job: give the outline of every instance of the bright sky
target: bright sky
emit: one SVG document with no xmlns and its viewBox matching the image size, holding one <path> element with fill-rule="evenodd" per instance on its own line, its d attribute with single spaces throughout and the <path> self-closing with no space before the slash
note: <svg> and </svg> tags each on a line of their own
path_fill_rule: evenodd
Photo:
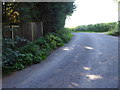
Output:
<svg viewBox="0 0 120 90">
<path fill-rule="evenodd" d="M 74 11 L 74 13 L 70 17 L 66 19 L 66 22 L 65 27 L 73 27 L 81 25 L 93 24 L 98 23 L 104 23 L 118 21 L 118 7 L 117 3 L 113 0 L 76 0 L 75 3 L 75 5 L 77 5 L 76 11 Z"/>
</svg>

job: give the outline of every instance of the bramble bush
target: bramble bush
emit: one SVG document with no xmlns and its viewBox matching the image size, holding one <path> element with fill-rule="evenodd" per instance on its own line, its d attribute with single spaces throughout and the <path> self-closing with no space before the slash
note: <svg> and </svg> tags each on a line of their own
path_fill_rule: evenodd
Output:
<svg viewBox="0 0 120 90">
<path fill-rule="evenodd" d="M 3 41 L 4 45 L 6 42 L 7 44 L 3 46 L 7 48 L 3 51 L 3 66 L 2 64 L 3 70 L 3 74 L 6 73 L 4 74 L 8 73 L 8 71 L 12 72 L 13 71 L 20 70 L 24 68 L 33 64 L 39 63 L 43 60 L 46 59 L 46 58 L 51 52 L 53 50 L 61 46 L 62 46 L 71 39 L 72 36 L 71 31 L 67 30 L 69 29 L 63 29 L 65 30 L 60 30 L 54 33 L 50 33 L 45 36 L 38 39 L 32 42 L 30 42 L 26 45 L 19 48 L 16 47 L 17 42 L 15 41 L 17 40 L 8 40 L 9 42 L 9 44 L 6 40 L 5 43 Z"/>
</svg>

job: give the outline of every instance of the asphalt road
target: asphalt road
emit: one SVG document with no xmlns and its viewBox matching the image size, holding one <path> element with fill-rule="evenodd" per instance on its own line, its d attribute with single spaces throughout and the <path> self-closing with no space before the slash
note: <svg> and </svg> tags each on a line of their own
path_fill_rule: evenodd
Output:
<svg viewBox="0 0 120 90">
<path fill-rule="evenodd" d="M 93 33 L 73 33 L 74 35 L 72 39 L 69 43 L 62 47 L 54 51 L 46 60 L 39 64 L 33 65 L 21 71 L 16 72 L 9 76 L 3 78 L 3 88 L 118 88 L 118 38 L 116 37 L 110 36 L 103 34 L 97 33 L 99 34 Z"/>
</svg>

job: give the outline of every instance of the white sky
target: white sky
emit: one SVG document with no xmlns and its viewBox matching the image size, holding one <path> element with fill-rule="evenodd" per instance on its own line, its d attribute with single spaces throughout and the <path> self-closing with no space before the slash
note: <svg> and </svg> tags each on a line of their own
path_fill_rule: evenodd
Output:
<svg viewBox="0 0 120 90">
<path fill-rule="evenodd" d="M 104 23 L 118 21 L 118 7 L 117 3 L 113 0 L 76 0 L 75 3 L 75 5 L 77 5 L 76 11 L 74 11 L 74 13 L 70 17 L 66 19 L 66 22 L 65 27 L 73 27 L 81 25 L 93 24 L 98 23 Z"/>
</svg>

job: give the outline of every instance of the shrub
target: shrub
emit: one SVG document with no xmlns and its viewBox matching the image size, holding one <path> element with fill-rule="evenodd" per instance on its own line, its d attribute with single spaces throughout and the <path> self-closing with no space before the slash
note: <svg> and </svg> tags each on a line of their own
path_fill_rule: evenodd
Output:
<svg viewBox="0 0 120 90">
<path fill-rule="evenodd" d="M 16 60 L 19 56 L 20 55 L 19 51 L 10 49 L 11 48 L 7 48 L 3 51 L 2 56 L 2 67 L 5 68 L 11 68 L 11 66 L 13 66 L 16 61 Z"/>
<path fill-rule="evenodd" d="M 32 65 L 33 61 L 33 55 L 30 53 L 26 53 L 28 54 L 21 54 L 17 60 L 16 63 L 19 62 L 21 62 L 24 66 L 31 65 Z"/>
<path fill-rule="evenodd" d="M 30 59 L 31 63 L 28 63 L 28 65 L 32 65 L 30 64 L 35 63 L 41 62 L 40 53 L 39 54 L 40 50 L 40 47 L 36 44 L 32 42 L 19 49 L 19 51 L 23 54 L 25 54 L 25 56 L 22 56 L 23 60 L 28 58 Z M 31 57 L 29 57 L 30 54 Z M 29 54 L 28 55 L 28 53 L 29 53 Z M 26 61 L 27 60 L 25 60 L 25 61 Z M 27 64 L 27 63 L 26 62 L 26 64 Z"/>
<path fill-rule="evenodd" d="M 38 51 L 39 50 L 39 46 L 31 42 L 30 43 L 21 48 L 20 49 L 21 52 L 24 53 L 30 53 L 35 54 L 37 50 Z"/>
<path fill-rule="evenodd" d="M 120 34 L 120 29 L 119 31 L 118 27 L 116 27 L 107 32 L 108 35 L 119 36 Z"/>
<path fill-rule="evenodd" d="M 2 44 L 3 48 L 2 49 L 2 67 L 5 69 L 12 69 L 11 65 L 12 66 L 15 64 L 16 60 L 20 55 L 19 49 L 18 51 L 16 46 L 19 41 L 25 41 L 27 40 L 19 37 L 14 38 L 16 39 L 3 39 Z"/>
<path fill-rule="evenodd" d="M 9 69 L 12 70 L 20 70 L 30 65 L 34 64 L 39 63 L 43 60 L 49 55 L 51 51 L 59 47 L 64 45 L 64 43 L 68 42 L 71 38 L 72 37 L 71 33 L 72 32 L 67 29 L 62 30 L 58 31 L 55 33 L 50 33 L 43 37 L 36 40 L 32 42 L 30 42 L 26 45 L 19 48 L 16 47 L 16 42 L 12 40 L 11 39 L 6 42 L 7 44 L 3 46 L 9 47 L 5 49 L 3 53 L 3 69 L 5 70 L 4 72 Z"/>
<path fill-rule="evenodd" d="M 66 28 L 62 30 L 60 30 L 57 32 L 58 36 L 58 37 L 62 39 L 64 43 L 67 43 L 71 38 L 72 37 L 71 30 L 70 30 Z"/>
</svg>

